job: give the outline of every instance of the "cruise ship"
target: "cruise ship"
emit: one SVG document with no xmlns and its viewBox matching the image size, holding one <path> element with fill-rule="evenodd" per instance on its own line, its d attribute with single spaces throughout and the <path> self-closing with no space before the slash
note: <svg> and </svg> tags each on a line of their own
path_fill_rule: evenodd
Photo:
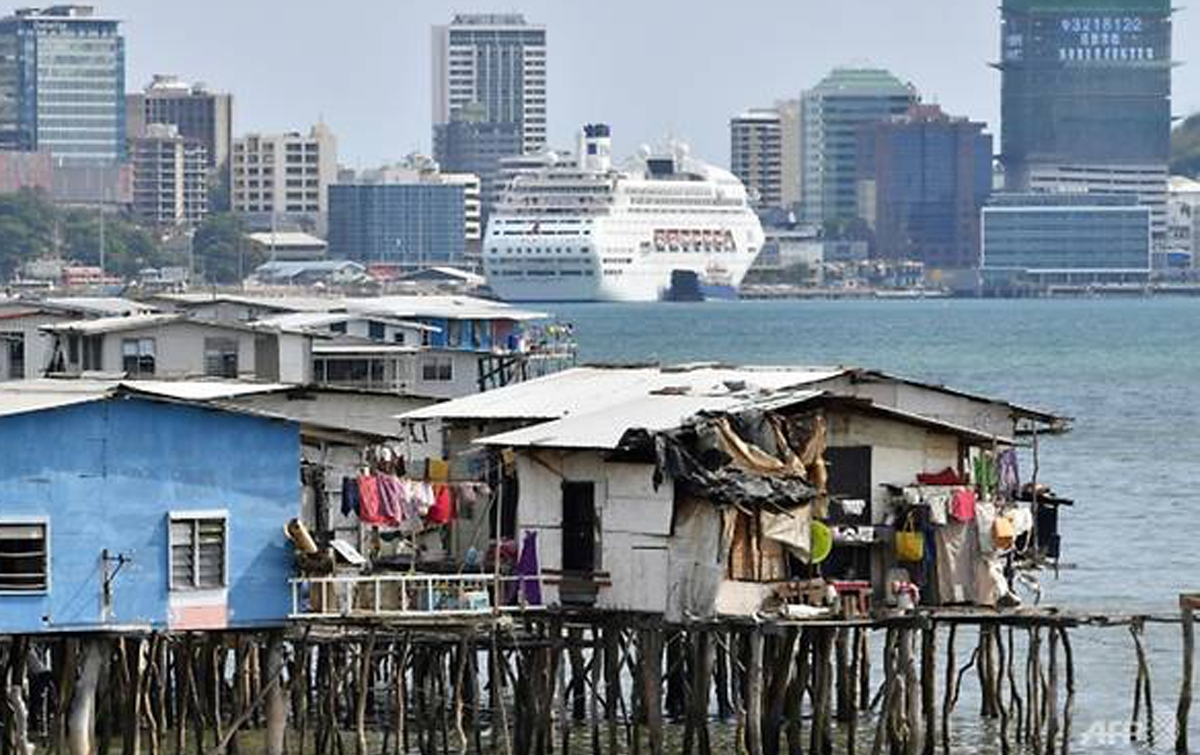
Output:
<svg viewBox="0 0 1200 755">
<path fill-rule="evenodd" d="M 684 144 L 673 144 L 658 153 L 645 148 L 624 170 L 612 166 L 610 128 L 605 124 L 592 124 L 581 130 L 576 161 L 557 160 L 551 154 L 543 168 L 516 175 L 491 213 L 483 247 L 483 263 L 489 286 L 498 297 L 507 301 L 655 301 L 666 297 L 673 277 L 697 280 L 702 291 L 733 294 L 761 248 L 764 236 L 760 222 L 748 202 L 744 185 L 729 172 L 690 157 Z"/>
</svg>

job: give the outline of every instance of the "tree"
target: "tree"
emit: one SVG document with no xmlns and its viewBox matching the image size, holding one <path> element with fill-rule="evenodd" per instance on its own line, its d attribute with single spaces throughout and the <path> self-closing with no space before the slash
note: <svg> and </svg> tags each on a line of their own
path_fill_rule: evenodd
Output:
<svg viewBox="0 0 1200 755">
<path fill-rule="evenodd" d="M 25 261 L 53 253 L 55 246 L 56 211 L 48 197 L 40 190 L 23 189 L 13 194 L 0 195 L 0 275 L 8 279 Z"/>
<path fill-rule="evenodd" d="M 167 252 L 159 241 L 148 231 L 134 224 L 123 216 L 106 214 L 104 218 L 104 267 L 107 272 L 123 278 L 134 278 L 139 271 L 146 268 L 185 264 L 178 256 Z M 59 223 L 62 240 L 62 256 L 68 260 L 80 264 L 100 266 L 100 213 L 95 210 L 72 209 L 61 212 Z"/>
<path fill-rule="evenodd" d="M 1189 117 L 1171 132 L 1171 160 L 1170 167 L 1172 174 L 1195 177 L 1200 174 L 1200 114 L 1196 114 Z"/>
<path fill-rule="evenodd" d="M 266 261 L 265 254 L 254 246 L 244 243 L 244 227 L 240 217 L 232 213 L 224 213 L 210 216 L 197 230 L 193 242 L 193 254 L 199 269 L 209 283 L 218 284 L 239 283 L 257 267 Z"/>
</svg>

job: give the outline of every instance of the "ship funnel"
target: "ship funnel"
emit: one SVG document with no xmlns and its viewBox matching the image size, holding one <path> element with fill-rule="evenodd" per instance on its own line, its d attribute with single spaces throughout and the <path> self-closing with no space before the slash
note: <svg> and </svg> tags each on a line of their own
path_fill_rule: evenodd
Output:
<svg viewBox="0 0 1200 755">
<path fill-rule="evenodd" d="M 589 124 L 584 126 L 581 133 L 579 154 L 580 166 L 583 170 L 602 173 L 610 171 L 612 165 L 611 148 L 611 134 L 610 127 L 606 124 Z"/>
</svg>

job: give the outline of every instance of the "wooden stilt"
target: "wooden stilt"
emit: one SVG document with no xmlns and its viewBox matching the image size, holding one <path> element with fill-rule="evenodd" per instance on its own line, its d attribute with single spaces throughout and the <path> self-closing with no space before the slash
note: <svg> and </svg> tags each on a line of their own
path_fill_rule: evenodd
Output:
<svg viewBox="0 0 1200 755">
<path fill-rule="evenodd" d="M 921 694 L 923 725 L 923 735 L 921 752 L 925 755 L 934 755 L 936 748 L 936 668 L 936 625 L 931 622 L 921 629 L 922 646 L 921 661 Z"/>
<path fill-rule="evenodd" d="M 1181 600 L 1183 645 L 1183 663 L 1181 689 L 1176 718 L 1176 737 L 1175 750 L 1178 755 L 1185 755 L 1189 752 L 1188 735 L 1189 720 L 1193 690 L 1195 637 L 1194 630 L 1195 611 L 1200 607 L 1200 596 L 1186 596 Z"/>
<path fill-rule="evenodd" d="M 744 710 L 745 714 L 746 748 L 749 755 L 763 755 L 762 720 L 764 639 L 761 631 L 757 626 L 749 630 L 749 651 L 747 661 Z"/>
</svg>

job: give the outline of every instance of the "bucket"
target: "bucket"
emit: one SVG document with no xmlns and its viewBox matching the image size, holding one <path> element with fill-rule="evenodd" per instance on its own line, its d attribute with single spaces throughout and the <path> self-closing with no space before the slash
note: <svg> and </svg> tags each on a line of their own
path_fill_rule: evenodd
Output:
<svg viewBox="0 0 1200 755">
<path fill-rule="evenodd" d="M 826 560 L 832 551 L 833 543 L 832 533 L 828 526 L 818 521 L 813 520 L 810 525 L 810 556 L 809 563 L 818 564 Z"/>
</svg>

